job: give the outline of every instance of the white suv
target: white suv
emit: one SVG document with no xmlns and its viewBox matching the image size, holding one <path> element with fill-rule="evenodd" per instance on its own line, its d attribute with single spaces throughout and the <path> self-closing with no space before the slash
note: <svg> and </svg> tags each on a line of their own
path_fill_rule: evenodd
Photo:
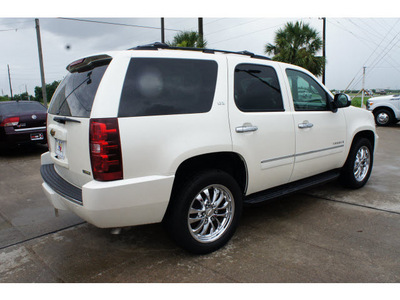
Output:
<svg viewBox="0 0 400 300">
<path fill-rule="evenodd" d="M 370 98 L 367 102 L 367 109 L 374 113 L 375 120 L 376 124 L 380 126 L 387 126 L 396 123 L 400 121 L 400 95 L 389 95 L 385 96 Z"/>
<path fill-rule="evenodd" d="M 238 224 L 243 205 L 263 202 L 317 184 L 338 178 L 347 186 L 358 189 L 366 183 L 372 170 L 374 150 L 377 140 L 373 115 L 367 111 L 352 107 L 347 96 L 343 94 L 333 96 L 311 73 L 297 66 L 281 63 L 247 52 L 233 52 L 205 49 L 180 49 L 157 43 L 128 50 L 90 56 L 72 63 L 66 68 L 69 72 L 53 96 L 48 113 L 47 128 L 49 151 L 41 156 L 43 189 L 55 208 L 71 210 L 88 222 L 102 228 L 115 228 L 163 221 L 172 238 L 182 247 L 194 253 L 208 253 L 221 247 L 231 238 Z"/>
</svg>

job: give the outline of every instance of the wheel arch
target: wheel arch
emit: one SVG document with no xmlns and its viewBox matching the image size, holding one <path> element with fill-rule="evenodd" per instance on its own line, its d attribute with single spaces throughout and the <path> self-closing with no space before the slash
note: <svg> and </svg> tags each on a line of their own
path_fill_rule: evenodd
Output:
<svg viewBox="0 0 400 300">
<path fill-rule="evenodd" d="M 375 113 L 380 110 L 385 109 L 389 111 L 392 115 L 392 116 L 396 118 L 396 113 L 393 107 L 386 105 L 381 105 L 383 106 L 378 106 L 374 108 L 372 112 L 373 112 L 373 113 L 375 117 Z"/>
<path fill-rule="evenodd" d="M 229 174 L 236 180 L 240 187 L 243 193 L 246 191 L 247 185 L 247 167 L 245 162 L 243 158 L 238 154 L 234 152 L 217 152 L 215 153 L 211 153 L 203 154 L 189 158 L 182 162 L 178 167 L 175 174 L 175 178 L 172 190 L 176 189 L 180 182 L 181 182 L 187 178 L 191 175 L 207 169 L 219 169 Z"/>
<path fill-rule="evenodd" d="M 209 169 L 219 169 L 228 173 L 236 180 L 243 194 L 244 194 L 247 188 L 248 178 L 247 166 L 243 158 L 238 154 L 234 152 L 217 152 L 215 153 L 211 153 L 203 154 L 189 158 L 182 162 L 178 167 L 176 171 L 169 203 L 164 218 L 168 215 L 176 194 L 177 194 L 179 188 L 188 178 L 196 173 Z"/>
<path fill-rule="evenodd" d="M 368 139 L 370 142 L 372 146 L 373 150 L 375 150 L 376 142 L 376 137 L 374 131 L 370 130 L 364 130 L 355 134 L 352 140 L 348 155 L 349 155 L 351 150 L 353 146 L 359 139 L 364 138 Z M 348 159 L 348 156 L 347 157 Z"/>
</svg>

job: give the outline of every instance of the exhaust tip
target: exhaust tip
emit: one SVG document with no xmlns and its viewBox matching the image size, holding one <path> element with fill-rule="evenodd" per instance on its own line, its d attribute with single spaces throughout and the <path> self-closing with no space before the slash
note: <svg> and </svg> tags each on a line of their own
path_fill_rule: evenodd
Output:
<svg viewBox="0 0 400 300">
<path fill-rule="evenodd" d="M 121 233 L 122 229 L 123 228 L 113 228 L 110 233 L 113 235 L 119 235 Z"/>
</svg>

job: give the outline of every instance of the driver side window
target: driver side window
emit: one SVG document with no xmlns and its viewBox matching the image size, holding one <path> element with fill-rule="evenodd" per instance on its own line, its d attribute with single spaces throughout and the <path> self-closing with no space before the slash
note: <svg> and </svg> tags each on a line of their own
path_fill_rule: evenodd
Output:
<svg viewBox="0 0 400 300">
<path fill-rule="evenodd" d="M 286 72 L 289 80 L 294 106 L 296 111 L 322 111 L 329 110 L 327 105 L 328 101 L 328 95 L 322 87 L 311 77 L 307 74 L 297 70 L 287 69 Z"/>
</svg>

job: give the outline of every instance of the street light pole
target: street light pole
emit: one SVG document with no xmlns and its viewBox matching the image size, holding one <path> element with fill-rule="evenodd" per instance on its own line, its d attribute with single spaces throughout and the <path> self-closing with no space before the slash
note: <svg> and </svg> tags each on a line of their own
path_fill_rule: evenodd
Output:
<svg viewBox="0 0 400 300">
<path fill-rule="evenodd" d="M 41 42 L 40 28 L 39 23 L 39 19 L 35 19 L 36 29 L 37 36 L 38 50 L 39 54 L 40 70 L 41 74 L 42 90 L 43 101 L 46 108 L 47 108 L 47 96 L 46 87 L 44 70 L 43 61 L 42 49 Z"/>
</svg>

